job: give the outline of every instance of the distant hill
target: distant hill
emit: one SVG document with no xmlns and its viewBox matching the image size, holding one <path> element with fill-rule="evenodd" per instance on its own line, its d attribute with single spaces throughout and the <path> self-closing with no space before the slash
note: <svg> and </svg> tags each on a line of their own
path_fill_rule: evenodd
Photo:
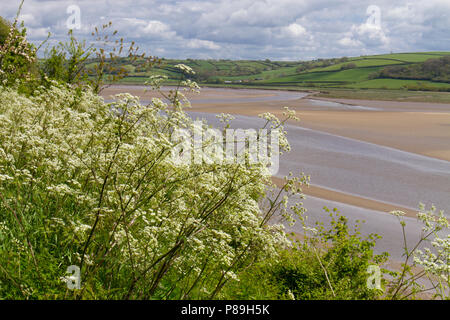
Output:
<svg viewBox="0 0 450 320">
<path fill-rule="evenodd" d="M 386 67 L 371 76 L 374 78 L 385 78 L 402 79 L 423 80 L 427 80 L 435 82 L 439 82 L 450 83 L 450 56 L 444 56 L 444 57 L 428 59 L 425 62 L 417 63 L 410 65 L 392 66 Z"/>
<path fill-rule="evenodd" d="M 169 78 L 168 83 L 173 82 L 183 76 L 174 66 L 180 63 L 190 66 L 196 73 L 192 78 L 200 83 L 207 84 L 282 87 L 373 89 L 399 89 L 445 91 L 450 91 L 448 62 L 450 58 L 450 52 L 424 52 L 420 53 L 401 53 L 328 59 L 319 59 L 311 61 L 280 61 L 262 60 L 258 61 L 246 60 L 203 60 L 189 59 L 185 60 L 163 59 L 161 64 L 148 69 L 140 66 L 139 60 L 131 64 L 127 58 L 122 58 L 117 61 L 129 72 L 129 76 L 121 80 L 126 83 L 143 83 L 151 74 L 158 74 L 165 75 Z M 91 65 L 95 64 L 94 60 Z"/>
</svg>

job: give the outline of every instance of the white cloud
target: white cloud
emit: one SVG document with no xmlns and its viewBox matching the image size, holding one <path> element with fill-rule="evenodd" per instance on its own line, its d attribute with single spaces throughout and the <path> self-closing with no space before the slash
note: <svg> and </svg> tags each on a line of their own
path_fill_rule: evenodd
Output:
<svg viewBox="0 0 450 320">
<path fill-rule="evenodd" d="M 283 28 L 283 33 L 291 37 L 298 37 L 307 35 L 306 29 L 302 26 L 301 25 L 296 23 L 293 23 Z"/>
<path fill-rule="evenodd" d="M 28 31 L 27 37 L 31 39 L 33 38 L 44 39 L 42 38 L 47 38 L 50 31 L 50 28 L 46 28 L 42 27 L 43 28 L 32 28 L 29 30 Z"/>
<path fill-rule="evenodd" d="M 39 23 L 36 19 L 33 14 L 29 13 L 27 14 L 23 14 L 19 15 L 19 21 L 23 21 L 27 26 L 34 27 L 38 26 L 39 28 Z"/>
<path fill-rule="evenodd" d="M 338 41 L 339 45 L 346 47 L 346 46 L 355 48 L 360 47 L 361 49 L 368 48 L 378 48 L 387 50 L 390 42 L 382 25 L 381 12 L 381 8 L 375 5 L 371 5 L 366 8 L 367 19 L 364 23 L 357 25 L 353 24 L 348 32 L 345 33 L 343 38 Z"/>
<path fill-rule="evenodd" d="M 118 24 L 118 28 L 124 29 L 134 33 L 134 37 L 139 37 L 137 38 L 146 37 L 151 37 L 155 38 L 168 39 L 176 37 L 176 31 L 171 30 L 170 26 L 160 21 L 156 20 L 145 21 L 145 20 L 133 18 L 125 18 Z"/>
<path fill-rule="evenodd" d="M 93 2 L 89 0 L 26 0 L 21 16 L 29 32 L 28 38 L 38 43 L 44 39 L 48 30 L 54 35 L 54 39 L 61 40 L 66 36 L 67 30 L 65 23 L 68 17 L 66 10 L 69 5 L 78 5 L 81 10 L 81 29 L 74 34 L 88 39 L 93 27 L 113 20 L 113 28 L 118 30 L 120 36 L 127 40 L 134 40 L 143 49 L 157 52 L 169 58 L 201 57 L 259 59 L 299 59 L 383 53 L 391 51 L 413 51 L 450 50 L 450 0 L 362 0 L 356 2 L 352 0 L 216 0 L 100 0 Z M 1 0 L 0 15 L 13 20 L 20 0 Z M 380 10 L 379 24 L 367 14 L 366 10 L 375 3 Z"/>
<path fill-rule="evenodd" d="M 195 49 L 202 49 L 217 50 L 221 48 L 220 46 L 211 41 L 196 39 L 192 39 L 187 42 L 187 47 Z"/>
<path fill-rule="evenodd" d="M 362 45 L 363 44 L 359 41 L 351 38 L 352 37 L 346 36 L 338 41 L 339 44 L 345 47 L 357 47 Z"/>
<path fill-rule="evenodd" d="M 374 24 L 365 23 L 358 26 L 352 25 L 351 32 L 354 38 L 358 41 L 369 47 L 378 46 L 384 46 L 389 44 L 389 40 L 381 26 Z"/>
</svg>

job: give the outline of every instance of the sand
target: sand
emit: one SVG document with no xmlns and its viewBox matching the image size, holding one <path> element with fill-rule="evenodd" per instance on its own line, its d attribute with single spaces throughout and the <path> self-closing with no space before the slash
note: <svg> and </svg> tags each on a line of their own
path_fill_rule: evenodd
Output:
<svg viewBox="0 0 450 320">
<path fill-rule="evenodd" d="M 299 126 L 396 149 L 443 160 L 450 161 L 450 105 L 442 104 L 407 102 L 373 101 L 346 99 L 317 99 L 304 93 L 267 90 L 253 90 L 223 89 L 203 88 L 200 94 L 189 93 L 188 97 L 193 101 L 191 111 L 210 113 L 226 113 L 250 116 L 256 116 L 264 112 L 270 112 L 282 118 L 283 106 L 288 106 L 296 111 L 302 121 L 291 124 Z M 397 209 L 404 210 L 409 217 L 414 217 L 417 212 L 406 206 L 401 207 L 376 199 L 360 196 L 313 184 L 303 190 L 305 194 L 323 199 L 330 200 L 376 211 L 387 212 Z M 113 94 L 126 91 L 132 94 L 141 96 L 142 100 L 147 101 L 156 96 L 153 92 L 144 93 L 141 86 L 115 86 L 105 89 L 102 93 L 105 98 Z M 357 108 L 362 105 L 362 109 Z"/>
<path fill-rule="evenodd" d="M 315 110 L 305 98 L 294 101 L 279 101 L 242 103 L 237 105 L 223 103 L 207 104 L 197 103 L 191 111 L 238 114 L 252 116 L 256 116 L 264 112 L 271 112 L 281 118 L 284 110 L 279 106 L 287 106 L 296 111 L 300 119 L 299 125 L 309 128 L 380 145 L 444 160 L 450 161 L 450 105 L 444 105 L 447 109 L 437 111 L 428 105 L 424 105 L 424 109 L 420 111 L 416 109 L 408 109 L 409 102 L 397 102 L 396 105 L 401 104 L 405 111 L 399 111 L 333 110 Z M 391 102 L 377 101 L 377 106 L 389 104 Z M 373 101 L 370 105 L 374 105 Z"/>
<path fill-rule="evenodd" d="M 344 203 L 362 208 L 378 211 L 385 212 L 390 212 L 396 210 L 400 210 L 404 212 L 406 216 L 416 218 L 418 211 L 413 210 L 399 206 L 394 205 L 362 197 L 356 196 L 325 188 L 313 185 L 308 186 L 303 186 L 302 191 L 305 195 L 323 199 L 328 200 Z M 282 187 L 284 184 L 284 180 L 277 177 L 273 177 L 272 180 L 277 186 Z"/>
</svg>

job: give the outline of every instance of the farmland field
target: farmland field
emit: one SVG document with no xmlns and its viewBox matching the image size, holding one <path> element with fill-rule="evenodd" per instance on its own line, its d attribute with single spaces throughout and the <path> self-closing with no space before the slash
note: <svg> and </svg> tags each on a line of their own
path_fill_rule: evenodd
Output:
<svg viewBox="0 0 450 320">
<path fill-rule="evenodd" d="M 330 59 L 320 59 L 312 61 L 275 61 L 265 60 L 261 61 L 241 60 L 198 60 L 192 59 L 180 60 L 162 59 L 161 63 L 147 69 L 138 67 L 138 61 L 131 64 L 125 57 L 119 61 L 121 66 L 129 74 L 121 80 L 121 84 L 143 84 L 152 75 L 162 75 L 167 77 L 166 84 L 173 84 L 184 76 L 173 66 L 182 63 L 192 68 L 196 72 L 192 79 L 204 85 L 237 86 L 249 86 L 262 88 L 303 89 L 307 88 L 318 89 L 371 89 L 429 91 L 450 91 L 450 82 L 418 79 L 399 79 L 373 78 L 376 73 L 390 66 L 402 67 L 422 63 L 430 59 L 436 59 L 450 55 L 450 52 L 426 52 L 424 53 L 399 53 L 354 57 L 346 57 Z M 91 62 L 91 68 L 96 62 Z"/>
</svg>

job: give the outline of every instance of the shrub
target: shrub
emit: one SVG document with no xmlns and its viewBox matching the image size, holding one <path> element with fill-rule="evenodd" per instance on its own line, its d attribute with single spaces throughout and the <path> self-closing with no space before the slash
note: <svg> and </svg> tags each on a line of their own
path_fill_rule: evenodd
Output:
<svg viewBox="0 0 450 320">
<path fill-rule="evenodd" d="M 389 66 L 385 67 L 379 71 L 377 77 L 380 78 L 406 79 L 415 80 L 426 80 L 446 83 L 450 83 L 450 57 L 449 55 L 438 58 L 429 59 L 423 62 L 402 66 Z"/>
<path fill-rule="evenodd" d="M 84 41 L 78 41 L 74 36 L 72 30 L 68 31 L 69 40 L 66 42 L 59 42 L 57 45 L 46 51 L 46 57 L 42 65 L 41 71 L 43 80 L 48 79 L 70 84 L 80 87 L 87 85 L 97 94 L 105 87 L 105 82 L 114 83 L 128 76 L 131 70 L 126 67 L 120 65 L 120 60 L 124 58 L 120 56 L 124 51 L 129 59 L 128 63 L 143 69 L 149 68 L 155 64 L 161 62 L 155 57 L 146 57 L 145 54 L 137 54 L 139 49 L 133 41 L 126 49 L 123 38 L 114 40 L 117 31 L 108 32 L 113 24 L 110 22 L 94 30 L 92 33 L 94 40 L 100 46 L 96 47 L 90 46 Z"/>
<path fill-rule="evenodd" d="M 10 25 L 4 18 L 0 17 L 0 44 L 3 44 L 7 37 L 9 33 L 11 27 Z"/>
<path fill-rule="evenodd" d="M 322 224 L 317 224 L 318 229 L 304 228 L 313 232 L 312 236 L 294 242 L 294 246 L 281 252 L 281 258 L 276 261 L 262 261 L 255 267 L 243 273 L 239 287 L 235 285 L 225 290 L 226 298 L 245 298 L 245 295 L 259 299 L 297 299 L 301 300 L 320 299 L 375 299 L 381 297 L 383 291 L 367 288 L 367 267 L 372 264 L 380 265 L 386 261 L 388 254 L 374 255 L 373 250 L 378 235 L 372 234 L 364 238 L 360 236 L 358 223 L 355 227 L 354 232 L 350 232 L 347 219 L 339 214 L 336 209 L 332 212 L 325 208 L 331 218 L 331 229 L 325 229 Z"/>
<path fill-rule="evenodd" d="M 23 81 L 30 81 L 35 77 L 36 71 L 36 48 L 26 40 L 26 30 L 23 25 L 18 26 L 18 17 L 16 17 L 15 21 L 10 27 L 6 36 L 3 41 L 0 41 L 0 84 L 7 85 L 15 84 L 16 80 Z M 0 24 L 0 33 L 4 34 L 7 25 L 3 25 L 3 20 Z"/>
<path fill-rule="evenodd" d="M 346 63 L 348 64 L 343 64 L 340 68 L 340 70 L 346 70 L 355 68 L 358 66 L 354 63 Z"/>
<path fill-rule="evenodd" d="M 420 211 L 417 217 L 423 225 L 420 235 L 416 244 L 412 246 L 408 246 L 406 239 L 406 220 L 402 217 L 406 214 L 401 211 L 393 211 L 390 213 L 398 218 L 400 224 L 404 240 L 403 245 L 404 255 L 404 260 L 400 270 L 386 270 L 386 273 L 390 275 L 393 279 L 387 284 L 387 298 L 392 299 L 417 299 L 419 294 L 428 294 L 434 299 L 439 298 L 448 300 L 450 296 L 450 242 L 449 223 L 442 209 L 438 212 L 434 206 L 427 210 L 424 205 L 420 203 Z M 420 248 L 420 245 L 430 243 L 431 247 Z"/>
<path fill-rule="evenodd" d="M 237 278 L 237 273 L 256 259 L 273 258 L 277 253 L 276 248 L 288 244 L 281 226 L 267 224 L 268 217 L 276 211 L 272 207 L 265 211 L 258 203 L 265 199 L 270 172 L 263 164 L 244 165 L 239 163 L 179 164 L 170 155 L 177 144 L 171 140 L 171 133 L 178 128 L 194 129 L 192 120 L 182 111 L 182 92 L 172 92 L 170 106 L 158 99 L 144 107 L 137 98 L 127 94 L 118 95 L 116 103 L 108 104 L 90 90 L 73 90 L 64 85 L 54 83 L 47 89 L 41 86 L 30 98 L 19 94 L 12 88 L 0 87 L 0 282 L 0 297 L 5 298 L 43 299 L 80 298 L 105 299 L 214 298 L 226 282 Z M 82 289 L 69 292 L 61 279 L 70 265 L 77 265 L 81 269 Z M 277 124 L 274 118 L 269 117 L 267 122 Z M 189 80 L 186 85 L 196 88 Z"/>
</svg>

